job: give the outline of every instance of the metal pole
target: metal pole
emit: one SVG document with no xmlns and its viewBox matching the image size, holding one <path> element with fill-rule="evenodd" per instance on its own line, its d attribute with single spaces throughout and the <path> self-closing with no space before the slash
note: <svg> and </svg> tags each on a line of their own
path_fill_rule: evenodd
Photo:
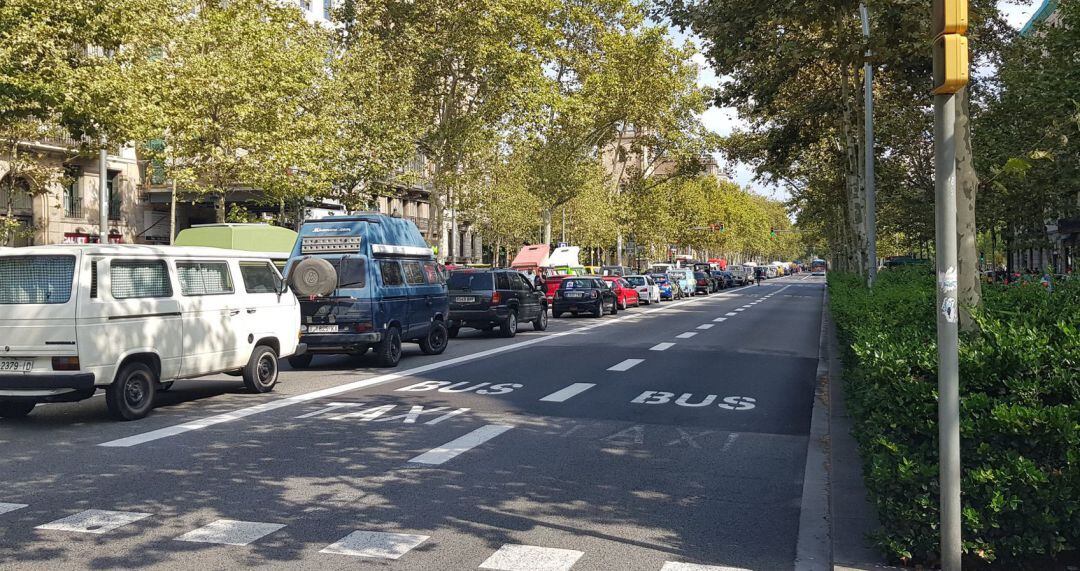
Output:
<svg viewBox="0 0 1080 571">
<path fill-rule="evenodd" d="M 170 218 L 169 229 L 170 233 L 169 240 L 169 245 L 174 245 L 174 240 L 176 233 L 175 229 L 176 219 L 176 181 L 174 177 L 171 183 L 170 212 Z"/>
<path fill-rule="evenodd" d="M 939 418 L 939 454 L 941 553 L 943 571 L 961 571 L 961 469 L 960 456 L 957 281 L 956 186 L 955 95 L 948 94 L 934 96 L 935 122 L 936 262 L 938 277 L 937 316 Z"/>
<path fill-rule="evenodd" d="M 869 270 L 868 279 L 868 284 L 872 287 L 876 279 L 877 269 L 876 234 L 876 200 L 874 143 L 873 88 L 873 70 L 870 60 L 873 54 L 868 46 L 865 56 L 864 68 L 865 122 L 865 156 L 866 214 L 868 261 Z M 868 11 L 865 4 L 860 4 L 860 11 L 862 22 L 863 34 L 869 45 L 870 29 Z"/>
<path fill-rule="evenodd" d="M 566 243 L 566 209 L 564 205 L 562 208 L 562 213 L 561 236 L 561 242 Z"/>
<path fill-rule="evenodd" d="M 109 197 L 107 175 L 108 177 L 108 153 L 106 147 L 106 140 L 102 137 L 102 146 L 99 155 L 99 244 L 108 244 L 109 226 Z"/>
</svg>

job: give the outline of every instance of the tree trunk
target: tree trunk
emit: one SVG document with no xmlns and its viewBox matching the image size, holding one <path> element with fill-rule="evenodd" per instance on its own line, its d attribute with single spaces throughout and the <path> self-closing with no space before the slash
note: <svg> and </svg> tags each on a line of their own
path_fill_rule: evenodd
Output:
<svg viewBox="0 0 1080 571">
<path fill-rule="evenodd" d="M 215 221 L 218 223 L 224 223 L 226 220 L 226 206 L 225 195 L 222 191 L 215 199 Z"/>
<path fill-rule="evenodd" d="M 864 235 L 863 230 L 864 211 L 861 199 L 859 152 L 857 138 L 854 133 L 858 123 L 853 109 L 852 78 L 848 65 L 841 65 L 841 96 L 843 103 L 843 132 L 845 152 L 845 187 L 847 202 L 847 223 L 851 231 L 849 243 L 849 259 L 854 271 L 864 274 Z"/>
<path fill-rule="evenodd" d="M 552 215 L 553 217 L 552 209 L 548 208 L 542 213 L 543 225 L 543 243 L 549 245 L 551 244 L 552 230 Z"/>
<path fill-rule="evenodd" d="M 976 195 L 979 183 L 973 162 L 971 138 L 970 105 L 970 95 L 968 87 L 957 93 L 958 102 L 955 123 L 955 130 L 958 141 L 956 147 L 957 195 L 958 299 L 960 310 L 960 326 L 963 331 L 973 331 L 977 326 L 971 318 L 970 309 L 978 307 L 981 303 L 981 291 L 977 239 L 976 214 Z"/>
</svg>

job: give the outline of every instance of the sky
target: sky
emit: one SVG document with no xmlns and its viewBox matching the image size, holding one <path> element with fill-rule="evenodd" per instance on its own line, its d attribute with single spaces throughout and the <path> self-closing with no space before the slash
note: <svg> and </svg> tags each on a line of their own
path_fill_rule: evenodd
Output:
<svg viewBox="0 0 1080 571">
<path fill-rule="evenodd" d="M 735 181 L 757 193 L 779 200 L 785 200 L 791 197 L 784 188 L 764 184 L 754 180 L 753 167 L 741 163 L 729 164 L 717 153 L 716 158 L 722 168 L 730 171 Z M 734 108 L 725 108 L 712 107 L 700 116 L 703 123 L 709 130 L 725 136 L 745 125 Z M 1017 29 L 1021 28 L 1040 5 L 1043 0 L 1014 1 L 1002 0 L 997 3 L 1010 24 Z M 721 80 L 708 64 L 704 56 L 699 53 L 694 55 L 694 60 L 699 66 L 698 84 L 705 86 L 716 87 Z M 674 40 L 679 43 L 688 40 L 698 43 L 695 39 L 674 29 L 670 32 Z"/>
</svg>

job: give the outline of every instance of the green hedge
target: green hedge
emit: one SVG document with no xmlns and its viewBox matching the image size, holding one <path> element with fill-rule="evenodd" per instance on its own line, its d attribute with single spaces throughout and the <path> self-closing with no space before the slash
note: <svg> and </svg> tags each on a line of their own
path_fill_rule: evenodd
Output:
<svg viewBox="0 0 1080 571">
<path fill-rule="evenodd" d="M 963 335 L 960 348 L 963 521 L 964 550 L 971 564 L 990 562 L 1010 568 L 1037 567 L 1058 554 L 1080 550 L 1080 285 L 1073 282 L 1049 293 L 1038 285 L 984 287 L 984 306 L 977 315 L 980 333 Z M 830 305 L 844 352 L 846 392 L 864 464 L 864 478 L 884 528 L 872 540 L 895 561 L 934 563 L 938 550 L 937 404 L 935 294 L 933 277 L 923 270 L 883 271 L 873 292 L 862 286 L 859 276 L 829 274 Z"/>
</svg>

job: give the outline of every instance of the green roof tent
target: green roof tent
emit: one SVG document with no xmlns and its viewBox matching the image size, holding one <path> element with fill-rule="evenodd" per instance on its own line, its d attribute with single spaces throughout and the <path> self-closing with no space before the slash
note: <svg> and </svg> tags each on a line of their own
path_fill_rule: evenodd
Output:
<svg viewBox="0 0 1080 571">
<path fill-rule="evenodd" d="M 218 224 L 195 225 L 180 232 L 173 243 L 178 246 L 204 246 L 256 252 L 268 255 L 275 260 L 287 260 L 297 239 L 297 233 L 291 229 L 265 224 L 246 224 L 224 223 Z"/>
</svg>

